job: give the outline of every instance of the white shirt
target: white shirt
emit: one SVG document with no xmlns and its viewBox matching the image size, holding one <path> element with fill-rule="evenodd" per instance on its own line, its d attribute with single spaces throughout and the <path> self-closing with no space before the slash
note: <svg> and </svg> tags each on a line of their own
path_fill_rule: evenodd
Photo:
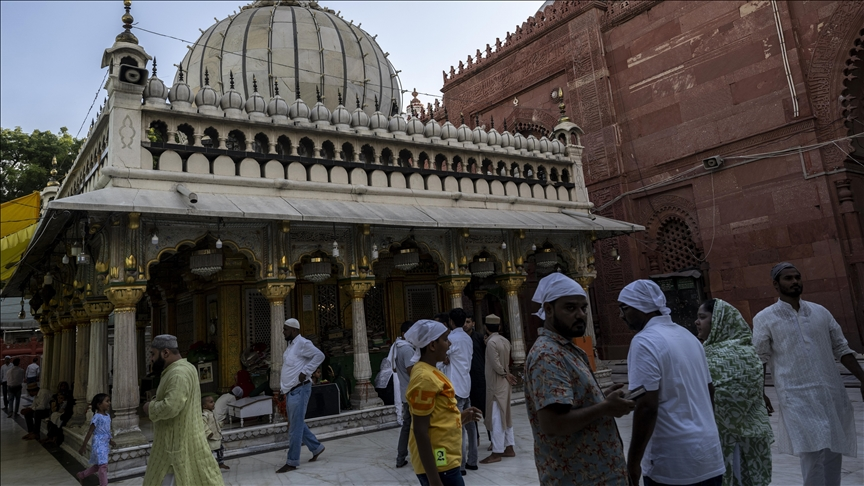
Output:
<svg viewBox="0 0 864 486">
<path fill-rule="evenodd" d="M 14 365 L 13 366 L 11 362 L 10 363 L 1 365 L 0 368 L 0 382 L 6 383 L 5 382 L 7 381 L 6 377 L 7 371 L 11 369 Z"/>
<path fill-rule="evenodd" d="M 627 360 L 628 364 L 629 389 L 635 389 L 643 385 L 647 391 L 659 391 L 659 404 L 655 428 L 647 446 L 641 463 L 643 474 L 658 482 L 668 484 L 688 484 L 697 483 L 723 474 L 726 470 L 708 387 L 711 379 L 703 346 L 688 330 L 674 323 L 669 316 L 653 317 L 632 340 Z"/>
<path fill-rule="evenodd" d="M 451 364 L 444 366 L 444 373 L 450 380 L 454 388 L 456 396 L 464 399 L 470 396 L 471 381 L 470 374 L 470 366 L 473 353 L 473 342 L 470 337 L 460 326 L 450 332 L 448 339 L 451 345 L 447 353 Z"/>
<path fill-rule="evenodd" d="M 214 410 L 214 415 L 217 423 L 221 425 L 227 417 L 228 409 L 228 405 L 233 403 L 237 400 L 235 396 L 231 393 L 227 393 L 222 395 L 215 401 Z"/>
<path fill-rule="evenodd" d="M 779 402 L 777 408 L 779 417 L 776 437 L 779 453 L 796 454 L 829 448 L 834 452 L 853 457 L 857 455 L 856 427 L 851 403 L 834 360 L 852 352 L 839 325 L 827 309 L 817 304 L 801 300 L 798 313 L 786 302 L 779 301 L 754 316 L 753 344 L 760 358 L 768 364 L 773 376 Z"/>
<path fill-rule="evenodd" d="M 39 376 L 40 366 L 36 363 L 31 363 L 28 367 L 27 366 L 25 378 L 37 377 Z"/>
<path fill-rule="evenodd" d="M 24 380 L 25 374 L 25 370 L 18 366 L 13 366 L 7 370 L 7 386 L 10 387 L 21 386 Z M 22 399 L 25 394 L 27 393 L 22 393 Z"/>
<path fill-rule="evenodd" d="M 32 408 L 35 410 L 46 410 L 50 409 L 51 405 L 50 404 L 52 395 L 50 391 L 44 388 L 40 388 L 36 395 L 33 399 Z"/>
<path fill-rule="evenodd" d="M 280 387 L 282 394 L 287 393 L 295 386 L 299 384 L 299 373 L 306 374 L 307 381 L 324 360 L 324 353 L 317 349 L 311 341 L 300 335 L 299 335 L 286 345 L 286 349 L 283 354 L 283 363 L 281 372 Z"/>
</svg>

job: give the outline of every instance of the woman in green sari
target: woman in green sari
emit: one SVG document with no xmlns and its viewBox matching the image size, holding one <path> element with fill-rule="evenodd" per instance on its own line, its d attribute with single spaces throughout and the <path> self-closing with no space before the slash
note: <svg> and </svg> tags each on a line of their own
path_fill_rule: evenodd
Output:
<svg viewBox="0 0 864 486">
<path fill-rule="evenodd" d="M 714 388 L 714 410 L 727 470 L 723 478 L 723 486 L 744 485 L 768 485 L 771 481 L 772 467 L 770 446 L 774 439 L 763 397 L 763 366 L 752 344 L 752 331 L 737 309 L 728 303 L 719 299 L 711 299 L 704 302 L 698 311 L 696 323 L 699 338 L 703 343 Z"/>
</svg>

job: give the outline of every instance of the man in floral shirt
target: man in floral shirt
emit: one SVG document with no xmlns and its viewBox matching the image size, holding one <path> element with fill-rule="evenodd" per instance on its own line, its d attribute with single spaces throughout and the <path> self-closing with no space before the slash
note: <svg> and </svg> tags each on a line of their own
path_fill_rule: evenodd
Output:
<svg viewBox="0 0 864 486">
<path fill-rule="evenodd" d="M 623 399 L 622 385 L 615 385 L 605 390 L 600 389 L 589 366 L 587 355 L 572 342 L 572 338 L 583 336 L 587 327 L 586 321 L 587 297 L 581 286 L 571 279 L 559 273 L 553 273 L 540 281 L 532 301 L 542 304 L 537 316 L 544 320 L 544 327 L 540 329 L 538 338 L 528 354 L 525 365 L 525 387 L 526 403 L 534 440 L 535 461 L 541 485 L 628 485 L 628 479 L 622 444 L 614 418 L 622 416 L 634 409 L 635 402 Z"/>
</svg>

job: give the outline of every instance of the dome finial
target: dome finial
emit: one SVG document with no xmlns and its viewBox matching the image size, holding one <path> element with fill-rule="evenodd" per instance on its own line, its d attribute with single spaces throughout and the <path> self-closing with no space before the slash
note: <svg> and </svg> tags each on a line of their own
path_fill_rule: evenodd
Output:
<svg viewBox="0 0 864 486">
<path fill-rule="evenodd" d="M 380 104 L 377 95 L 375 95 L 374 98 L 374 104 L 375 110 L 376 112 L 380 111 Z"/>
<path fill-rule="evenodd" d="M 460 114 L 460 125 L 464 125 L 464 115 L 461 111 Z"/>
<path fill-rule="evenodd" d="M 475 115 L 475 128 L 480 127 L 480 123 L 479 114 Z"/>
<path fill-rule="evenodd" d="M 355 94 L 356 102 L 356 106 L 358 109 L 361 108 L 359 97 L 359 95 L 357 94 Z"/>
<path fill-rule="evenodd" d="M 124 24 L 123 27 L 125 31 L 116 36 L 115 41 L 120 42 L 125 42 L 134 44 L 138 44 L 138 38 L 131 32 L 132 24 L 134 19 L 130 13 L 131 7 L 131 0 L 124 0 L 125 13 L 121 18 Z"/>
<path fill-rule="evenodd" d="M 490 115 L 490 130 L 493 129 L 494 129 L 494 117 Z"/>
<path fill-rule="evenodd" d="M 257 84 L 257 79 L 255 75 L 253 73 L 253 92 L 257 92 L 258 91 Z M 232 87 L 233 89 L 233 84 Z"/>
<path fill-rule="evenodd" d="M 209 71 L 206 67 L 205 70 L 205 86 L 209 85 Z"/>
<path fill-rule="evenodd" d="M 184 80 L 184 76 L 182 66 L 178 68 L 179 72 L 179 74 L 178 78 L 179 82 L 183 82 Z"/>
<path fill-rule="evenodd" d="M 506 133 L 507 129 L 507 126 L 506 117 L 503 122 L 503 129 Z"/>
<path fill-rule="evenodd" d="M 391 112 L 390 116 L 395 116 L 399 114 L 399 107 L 397 102 L 395 98 L 392 101 L 391 108 Z"/>
<path fill-rule="evenodd" d="M 316 84 L 316 101 L 320 103 L 322 100 L 319 88 Z"/>
<path fill-rule="evenodd" d="M 229 70 L 229 85 L 231 90 L 233 90 L 235 88 L 234 83 L 233 71 L 231 70 Z"/>
<path fill-rule="evenodd" d="M 47 186 L 58 186 L 59 184 L 56 178 L 57 172 L 58 174 L 57 167 L 57 161 L 56 156 L 52 156 L 52 168 L 50 172 L 50 177 Z"/>
<path fill-rule="evenodd" d="M 339 105 L 343 105 L 343 101 L 341 93 L 341 92 L 342 91 L 337 89 L 338 106 Z"/>
<path fill-rule="evenodd" d="M 154 56 L 153 60 L 152 75 L 154 78 L 157 76 L 157 60 L 155 56 Z"/>
<path fill-rule="evenodd" d="M 275 81 L 274 79 L 274 91 L 276 96 L 278 96 L 279 95 L 278 80 L 277 78 Z"/>
<path fill-rule="evenodd" d="M 448 122 L 449 122 L 449 116 L 448 111 L 445 105 L 444 109 L 444 113 L 445 121 Z"/>
<path fill-rule="evenodd" d="M 295 84 L 296 98 L 297 100 L 301 99 L 299 81 Z"/>
</svg>

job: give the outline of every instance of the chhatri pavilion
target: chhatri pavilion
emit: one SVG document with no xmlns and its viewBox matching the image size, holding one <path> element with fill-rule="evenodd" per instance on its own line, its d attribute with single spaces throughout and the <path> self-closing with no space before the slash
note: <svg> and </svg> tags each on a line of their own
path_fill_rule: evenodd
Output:
<svg viewBox="0 0 864 486">
<path fill-rule="evenodd" d="M 539 278 L 558 270 L 588 287 L 594 277 L 593 241 L 644 229 L 640 226 L 592 215 L 583 177 L 581 130 L 568 120 L 562 104 L 558 123 L 549 138 L 526 137 L 488 120 L 466 120 L 442 106 L 422 107 L 416 98 L 403 109 L 398 73 L 373 35 L 313 1 L 257 1 L 209 27 L 182 60 L 170 86 L 158 78 L 156 62 L 134 36 L 128 0 L 123 30 L 102 56 L 102 68 L 108 68 L 107 98 L 68 174 L 45 187 L 41 222 L 2 296 L 28 296 L 44 337 L 43 385 L 53 391 L 62 380 L 74 385 L 76 407 L 63 447 L 75 451 L 84 438 L 88 398 L 111 387 L 116 447 L 111 454 L 110 474 L 115 478 L 143 471 L 150 444 L 138 409 L 146 391 L 149 337 L 164 333 L 176 335 L 184 358 L 194 346 L 213 348 L 201 391 L 225 392 L 234 385 L 245 352 L 255 345 L 269 349 L 269 373 L 256 378 L 278 391 L 284 341 L 281 328 L 286 317 L 299 318 L 302 332 L 327 354 L 329 367 L 341 369 L 350 384 L 351 410 L 308 422 L 326 435 L 374 429 L 394 422 L 393 407 L 384 407 L 370 382 L 401 324 L 461 306 L 479 318 L 491 312 L 503 314 L 515 369 L 519 370 L 539 324 L 531 325 L 531 296 Z M 224 441 L 230 455 L 284 446 L 285 422 L 226 429 Z"/>
</svg>

